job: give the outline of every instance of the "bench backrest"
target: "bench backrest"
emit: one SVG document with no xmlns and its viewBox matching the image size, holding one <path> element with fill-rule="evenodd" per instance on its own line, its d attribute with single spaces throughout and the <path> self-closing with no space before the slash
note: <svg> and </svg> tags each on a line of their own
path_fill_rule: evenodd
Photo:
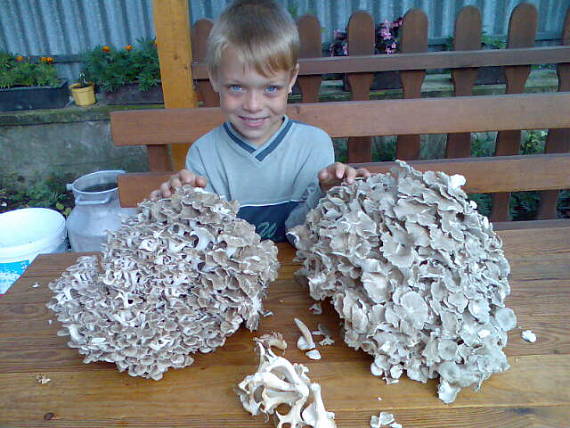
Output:
<svg viewBox="0 0 570 428">
<path fill-rule="evenodd" d="M 411 134 L 434 134 L 531 129 L 559 129 L 570 128 L 570 92 L 552 93 L 412 99 L 295 104 L 289 106 L 288 113 L 291 118 L 322 128 L 333 137 L 406 135 Z M 421 170 L 440 170 L 450 173 L 461 173 L 467 177 L 466 191 L 480 193 L 532 190 L 549 190 L 570 188 L 570 154 L 555 154 L 435 160 L 409 162 Z M 150 148 L 191 142 L 221 123 L 223 119 L 220 109 L 210 108 L 120 111 L 111 113 L 111 128 L 115 145 L 146 145 Z M 127 174 L 119 179 L 122 206 L 134 206 L 169 176 L 170 172 L 156 168 L 151 174 Z M 373 162 L 364 164 L 373 172 L 386 172 L 391 166 L 391 162 Z"/>
</svg>

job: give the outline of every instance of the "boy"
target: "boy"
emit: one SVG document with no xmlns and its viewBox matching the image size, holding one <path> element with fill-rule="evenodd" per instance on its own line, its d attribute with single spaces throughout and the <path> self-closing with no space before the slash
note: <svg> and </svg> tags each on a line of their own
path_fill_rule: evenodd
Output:
<svg viewBox="0 0 570 428">
<path fill-rule="evenodd" d="M 152 199 L 171 196 L 173 189 L 185 184 L 203 188 L 240 203 L 238 216 L 254 224 L 262 239 L 270 239 L 277 242 L 286 240 L 286 230 L 303 222 L 307 212 L 316 205 L 325 190 L 344 181 L 350 183 L 358 176 L 369 176 L 368 171 L 334 162 L 334 153 L 331 138 L 323 130 L 289 119 L 286 115 L 287 99 L 296 80 L 299 69 L 297 61 L 299 38 L 295 22 L 284 8 L 273 0 L 237 0 L 230 5 L 217 20 L 209 36 L 207 58 L 211 85 L 220 96 L 220 107 L 226 119 L 225 123 L 197 140 L 190 148 L 186 161 L 186 167 L 150 194 Z"/>
</svg>

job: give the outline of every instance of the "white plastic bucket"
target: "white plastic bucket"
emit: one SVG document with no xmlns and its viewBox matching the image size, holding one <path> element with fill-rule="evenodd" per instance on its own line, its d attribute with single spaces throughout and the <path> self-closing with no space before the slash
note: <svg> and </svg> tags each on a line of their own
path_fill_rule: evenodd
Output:
<svg viewBox="0 0 570 428">
<path fill-rule="evenodd" d="M 0 294 L 5 293 L 9 288 L 21 275 L 38 254 L 64 252 L 66 251 L 66 230 L 64 217 L 57 211 L 44 208 L 24 208 L 0 214 Z"/>
</svg>

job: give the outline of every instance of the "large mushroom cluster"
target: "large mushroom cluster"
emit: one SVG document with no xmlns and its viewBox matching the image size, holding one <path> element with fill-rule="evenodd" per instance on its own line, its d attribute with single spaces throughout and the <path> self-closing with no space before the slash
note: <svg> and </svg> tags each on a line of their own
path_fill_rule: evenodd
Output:
<svg viewBox="0 0 570 428">
<path fill-rule="evenodd" d="M 453 402 L 462 387 L 472 386 L 477 390 L 483 381 L 493 374 L 510 368 L 502 350 L 507 342 L 507 332 L 517 324 L 514 312 L 505 306 L 504 301 L 510 290 L 507 279 L 510 268 L 502 250 L 502 245 L 487 218 L 479 214 L 474 203 L 469 201 L 461 187 L 466 182 L 463 176 L 449 176 L 441 172 L 418 172 L 402 161 L 388 174 L 378 174 L 352 184 L 334 187 L 308 215 L 305 224 L 293 229 L 298 250 L 297 255 L 304 265 L 299 275 L 306 277 L 311 296 L 319 301 L 329 297 L 344 323 L 344 339 L 349 346 L 363 350 L 375 357 L 370 370 L 390 383 L 397 382 L 404 370 L 409 378 L 423 382 L 439 376 L 438 396 L 446 403 Z"/>
<path fill-rule="evenodd" d="M 101 261 L 97 256 L 83 256 L 48 287 L 55 293 L 47 307 L 53 310 L 64 327 L 58 334 L 70 336 L 69 346 L 85 355 L 84 363 L 103 361 L 115 363 L 120 371 L 128 370 L 128 374 L 158 380 L 169 367 L 181 368 L 194 363 L 191 354 L 212 352 L 244 323 L 248 329 L 256 329 L 263 310 L 262 302 L 268 283 L 276 278 L 278 266 L 276 246 L 270 241 L 261 241 L 253 226 L 236 216 L 239 204 L 228 202 L 213 194 L 185 185 L 170 198 L 155 202 L 145 201 L 139 205 L 138 214 L 128 219 L 118 231 L 110 233 Z"/>
</svg>

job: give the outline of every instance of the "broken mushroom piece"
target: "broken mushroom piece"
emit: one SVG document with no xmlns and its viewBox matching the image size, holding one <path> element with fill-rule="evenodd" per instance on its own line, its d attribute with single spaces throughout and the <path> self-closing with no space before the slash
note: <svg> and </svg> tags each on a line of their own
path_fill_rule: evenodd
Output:
<svg viewBox="0 0 570 428">
<path fill-rule="evenodd" d="M 301 364 L 292 363 L 283 357 L 275 355 L 269 346 L 260 340 L 256 342 L 260 360 L 256 373 L 247 376 L 240 382 L 236 391 L 245 410 L 255 416 L 261 413 L 268 415 L 276 414 L 276 427 L 300 428 L 308 426 L 315 428 L 335 428 L 334 413 L 326 410 L 323 403 L 320 385 L 311 382 L 307 374 L 309 369 Z M 281 405 L 289 406 L 289 413 L 281 414 L 276 409 Z"/>
<path fill-rule="evenodd" d="M 531 343 L 535 343 L 537 339 L 536 335 L 530 330 L 525 330 L 521 333 L 521 337 L 527 342 Z"/>
<path fill-rule="evenodd" d="M 315 360 L 320 360 L 322 357 L 319 350 L 315 349 L 313 349 L 308 351 L 304 354 L 309 358 Z"/>
<path fill-rule="evenodd" d="M 302 335 L 298 338 L 297 345 L 298 349 L 305 351 L 310 350 L 315 348 L 316 346 L 311 333 L 308 327 L 299 319 L 295 318 L 294 321 L 297 326 L 301 332 Z"/>
<path fill-rule="evenodd" d="M 378 174 L 352 184 L 333 187 L 307 216 L 305 223 L 291 230 L 296 240 L 297 258 L 304 266 L 295 276 L 304 276 L 312 298 L 319 301 L 329 298 L 343 321 L 344 340 L 349 346 L 366 351 L 375 358 L 370 370 L 374 375 L 381 376 L 389 383 L 395 383 L 404 372 L 412 379 L 423 382 L 440 376 L 440 398 L 447 403 L 452 402 L 460 389 L 469 386 L 478 389 L 483 381 L 493 374 L 506 370 L 509 366 L 502 350 L 507 342 L 507 332 L 517 324 L 514 311 L 505 307 L 505 298 L 511 293 L 508 282 L 509 266 L 502 249 L 502 244 L 488 220 L 477 212 L 460 186 L 464 183 L 464 178 L 431 171 L 420 173 L 402 161 L 388 174 Z"/>
<path fill-rule="evenodd" d="M 254 338 L 254 341 L 261 343 L 266 347 L 270 348 L 275 347 L 283 351 L 287 350 L 287 343 L 284 339 L 282 333 L 274 332 L 270 334 L 265 334 L 259 337 Z"/>
<path fill-rule="evenodd" d="M 380 412 L 378 416 L 372 415 L 370 422 L 370 428 L 379 428 L 383 427 L 398 428 L 402 428 L 401 424 L 397 423 L 393 414 L 386 412 Z"/>
<path fill-rule="evenodd" d="M 84 362 L 104 361 L 115 363 L 120 371 L 127 370 L 129 374 L 158 380 L 169 367 L 182 368 L 193 363 L 191 354 L 213 352 L 244 323 L 251 330 L 256 329 L 260 316 L 264 314 L 262 302 L 268 283 L 277 277 L 277 247 L 270 241 L 261 241 L 253 226 L 236 216 L 238 209 L 238 202 L 228 202 L 214 194 L 184 185 L 172 197 L 155 202 L 147 200 L 139 205 L 138 214 L 126 220 L 120 229 L 109 234 L 101 260 L 96 256 L 82 256 L 56 280 L 49 285 L 54 295 L 48 305 L 63 325 L 63 329 L 57 334 L 71 336 L 68 345 L 85 355 Z"/>
</svg>

